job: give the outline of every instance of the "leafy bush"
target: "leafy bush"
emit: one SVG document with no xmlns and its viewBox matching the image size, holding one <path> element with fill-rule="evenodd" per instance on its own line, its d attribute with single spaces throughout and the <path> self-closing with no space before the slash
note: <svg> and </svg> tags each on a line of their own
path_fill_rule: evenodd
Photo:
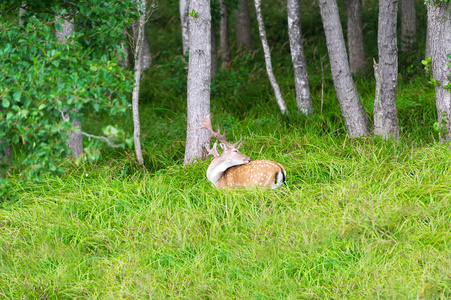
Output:
<svg viewBox="0 0 451 300">
<path fill-rule="evenodd" d="M 58 42 L 53 33 L 54 21 L 42 21 L 35 18 L 29 18 L 26 27 L 7 22 L 0 24 L 0 54 L 2 58 L 0 65 L 3 79 L 0 83 L 0 101 L 2 108 L 0 112 L 0 141 L 8 142 L 14 145 L 19 145 L 23 148 L 24 158 L 17 164 L 28 166 L 21 174 L 28 179 L 40 180 L 43 172 L 62 173 L 63 169 L 57 165 L 68 155 L 68 132 L 71 128 L 71 123 L 63 115 L 68 115 L 71 119 L 82 116 L 84 108 L 91 107 L 96 111 L 106 110 L 112 115 L 125 112 L 128 105 L 127 96 L 132 90 L 132 73 L 117 65 L 117 58 L 111 58 L 105 53 L 83 45 L 80 41 L 85 35 L 77 34 L 65 42 Z"/>
</svg>

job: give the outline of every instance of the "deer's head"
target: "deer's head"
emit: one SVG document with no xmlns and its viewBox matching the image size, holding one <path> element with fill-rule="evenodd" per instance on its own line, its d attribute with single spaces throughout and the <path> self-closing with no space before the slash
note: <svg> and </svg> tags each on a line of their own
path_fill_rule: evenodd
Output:
<svg viewBox="0 0 451 300">
<path fill-rule="evenodd" d="M 249 157 L 241 153 L 239 150 L 242 144 L 242 136 L 237 143 L 233 144 L 227 142 L 225 135 L 225 131 L 221 135 L 219 124 L 216 133 L 212 128 L 210 117 L 206 116 L 203 123 L 202 128 L 206 129 L 210 132 L 211 136 L 209 137 L 215 137 L 217 140 L 211 149 L 207 149 L 209 155 L 213 155 L 213 159 L 207 171 L 207 178 L 215 184 L 225 170 L 231 167 L 246 164 L 252 160 Z M 220 142 L 220 146 L 223 150 L 222 154 L 219 154 L 217 148 L 218 141 Z"/>
</svg>

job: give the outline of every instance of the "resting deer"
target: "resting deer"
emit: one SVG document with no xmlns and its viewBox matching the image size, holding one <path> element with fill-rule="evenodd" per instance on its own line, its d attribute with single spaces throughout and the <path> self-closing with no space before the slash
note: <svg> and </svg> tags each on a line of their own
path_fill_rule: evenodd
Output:
<svg viewBox="0 0 451 300">
<path fill-rule="evenodd" d="M 247 156 L 239 152 L 242 142 L 242 136 L 237 143 L 233 144 L 228 143 L 225 138 L 225 131 L 221 136 L 219 125 L 217 132 L 213 131 L 209 116 L 206 116 L 202 127 L 208 130 L 212 136 L 221 142 L 220 145 L 224 152 L 220 156 L 217 150 L 217 140 L 213 145 L 212 149 L 208 149 L 209 155 L 213 155 L 213 159 L 207 170 L 207 178 L 219 189 L 227 188 L 248 187 L 276 188 L 282 185 L 286 176 L 286 172 L 283 166 L 276 162 L 265 160 L 257 160 L 253 161 Z"/>
</svg>

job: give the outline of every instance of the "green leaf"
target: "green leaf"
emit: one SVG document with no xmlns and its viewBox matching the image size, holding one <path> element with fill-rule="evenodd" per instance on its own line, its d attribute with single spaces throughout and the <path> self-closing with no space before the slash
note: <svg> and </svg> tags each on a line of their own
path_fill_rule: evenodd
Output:
<svg viewBox="0 0 451 300">
<path fill-rule="evenodd" d="M 440 130 L 439 129 L 439 122 L 435 122 L 433 125 L 433 129 L 436 131 Z"/>
<path fill-rule="evenodd" d="M 10 105 L 10 101 L 9 100 L 5 98 L 4 100 L 3 98 L 2 105 L 4 108 L 8 108 Z"/>
<path fill-rule="evenodd" d="M 61 23 L 57 22 L 55 22 L 55 27 L 58 32 L 62 32 L 63 31 L 63 27 L 62 27 Z"/>
<path fill-rule="evenodd" d="M 16 91 L 13 95 L 13 97 L 16 102 L 20 102 L 21 97 L 22 93 L 22 91 Z"/>
</svg>

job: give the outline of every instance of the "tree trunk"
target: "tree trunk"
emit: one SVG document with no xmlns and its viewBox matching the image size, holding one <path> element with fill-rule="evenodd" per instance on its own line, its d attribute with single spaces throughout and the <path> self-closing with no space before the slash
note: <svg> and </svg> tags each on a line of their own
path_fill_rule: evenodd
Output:
<svg viewBox="0 0 451 300">
<path fill-rule="evenodd" d="M 210 0 L 190 0 L 189 11 L 196 11 L 196 16 L 189 16 L 189 55 L 187 97 L 187 132 L 184 165 L 189 164 L 199 158 L 206 156 L 208 147 L 210 142 L 210 135 L 208 131 L 201 129 L 203 118 L 210 114 L 210 107 L 211 55 L 211 30 L 212 24 L 210 10 Z"/>
<path fill-rule="evenodd" d="M 145 70 L 149 68 L 150 68 L 152 59 L 149 43 L 148 38 L 147 28 L 145 27 L 144 26 L 143 33 L 142 51 L 141 66 L 141 70 Z M 138 39 L 138 35 L 141 21 L 138 22 L 140 23 L 137 22 L 133 24 L 133 26 L 134 40 L 137 41 Z M 135 43 L 135 48 L 136 46 L 136 41 Z"/>
<path fill-rule="evenodd" d="M 324 28 L 334 84 L 340 106 L 349 134 L 353 137 L 365 136 L 370 134 L 370 124 L 352 78 L 348 62 L 343 34 L 338 12 L 338 8 L 335 0 L 320 0 L 319 2 L 322 21 Z"/>
<path fill-rule="evenodd" d="M 55 30 L 55 36 L 58 37 L 58 42 L 63 42 L 67 40 L 74 32 L 74 24 L 73 19 L 67 20 L 70 16 L 66 15 L 62 17 L 61 16 L 57 16 L 56 23 L 60 24 L 62 27 L 62 31 Z"/>
<path fill-rule="evenodd" d="M 211 80 L 213 80 L 218 70 L 218 56 L 217 47 L 216 28 L 213 20 L 211 23 L 211 70 L 210 72 Z"/>
<path fill-rule="evenodd" d="M 270 49 L 267 40 L 266 35 L 261 8 L 261 0 L 255 0 L 254 2 L 255 6 L 260 35 L 260 37 L 262 44 L 265 57 L 266 68 L 270 82 L 274 91 L 277 102 L 282 113 L 283 114 L 287 113 L 287 108 L 281 93 L 280 88 L 277 82 L 273 72 L 270 53 Z"/>
<path fill-rule="evenodd" d="M 240 50 L 241 49 L 253 50 L 255 45 L 254 46 L 254 41 L 252 33 L 252 29 L 249 9 L 248 0 L 243 0 L 238 3 L 238 9 L 234 13 L 235 27 L 237 46 Z"/>
<path fill-rule="evenodd" d="M 401 51 L 406 52 L 412 52 L 414 45 L 417 41 L 416 40 L 416 17 L 415 0 L 400 0 L 401 20 Z"/>
<path fill-rule="evenodd" d="M 448 143 L 451 141 L 451 92 L 444 87 L 450 84 L 450 62 L 451 58 L 447 57 L 451 52 L 451 3 L 447 2 L 440 2 L 436 4 L 427 3 L 428 22 L 430 21 L 431 29 L 429 39 L 432 62 L 432 73 L 433 77 L 437 83 L 435 87 L 436 97 L 436 103 L 439 127 L 439 131 L 440 141 Z"/>
<path fill-rule="evenodd" d="M 431 57 L 431 44 L 433 37 L 432 38 L 434 30 L 433 25 L 436 21 L 432 19 L 435 17 L 435 14 L 433 14 L 429 13 L 429 8 L 427 8 L 427 26 L 426 37 L 425 54 L 425 58 Z"/>
<path fill-rule="evenodd" d="M 12 156 L 12 152 L 10 143 L 3 141 L 5 140 L 0 140 L 0 145 L 4 144 L 3 145 L 3 149 L 4 155 L 0 155 L 0 163 L 2 163 L 7 164 L 11 162 Z"/>
<path fill-rule="evenodd" d="M 145 46 L 144 48 L 145 40 L 145 33 L 146 13 L 142 12 L 141 13 L 138 24 L 133 24 L 134 36 L 135 41 L 134 58 L 135 59 L 134 66 L 134 72 L 135 86 L 132 92 L 132 109 L 134 128 L 134 143 L 137 162 L 139 165 L 143 165 L 143 160 L 142 149 L 140 139 L 140 131 L 139 108 L 139 97 L 140 83 L 144 60 L 143 57 Z M 141 8 L 147 7 L 146 0 L 141 0 L 140 3 Z"/>
<path fill-rule="evenodd" d="M 231 58 L 231 54 L 229 42 L 229 17 L 228 8 L 226 4 L 225 5 L 225 0 L 219 0 L 221 17 L 220 22 L 220 47 L 221 59 L 222 63 L 221 66 L 222 70 L 230 71 Z"/>
<path fill-rule="evenodd" d="M 375 86 L 376 84 L 375 91 L 375 96 L 373 112 L 374 132 L 382 132 L 383 126 L 383 112 L 381 100 L 380 95 L 381 88 L 381 84 L 379 72 L 379 67 L 375 60 L 374 59 L 373 69 L 374 67 Z"/>
<path fill-rule="evenodd" d="M 73 118 L 72 123 L 72 130 L 68 133 L 69 137 L 69 148 L 71 149 L 73 158 L 79 158 L 83 153 L 83 140 L 81 124 L 79 120 Z M 70 17 L 66 15 L 64 20 L 58 15 L 55 23 L 59 23 L 62 27 L 62 31 L 55 30 L 55 35 L 58 39 L 59 42 L 63 42 L 67 40 L 74 32 L 74 24 L 73 19 L 65 20 Z M 69 114 L 65 114 L 65 118 L 69 118 Z"/>
<path fill-rule="evenodd" d="M 23 25 L 24 23 L 24 21 L 22 17 L 25 13 L 25 9 L 23 8 L 27 5 L 26 4 L 22 4 L 19 11 L 19 25 Z"/>
<path fill-rule="evenodd" d="M 182 35 L 182 39 L 183 55 L 187 54 L 189 45 L 189 30 L 188 26 L 189 22 L 188 23 L 189 11 L 189 0 L 180 0 L 179 3 L 180 18 L 181 22 Z"/>
<path fill-rule="evenodd" d="M 309 88 L 307 66 L 302 42 L 301 19 L 301 9 L 299 0 L 287 0 L 288 30 L 292 60 L 295 80 L 296 98 L 297 105 L 299 112 L 308 115 L 313 114 L 313 107 Z"/>
<path fill-rule="evenodd" d="M 129 38 L 128 37 L 128 31 L 127 27 L 124 27 L 124 33 L 123 33 L 125 41 L 121 42 L 121 49 L 123 50 L 124 54 L 124 56 L 118 53 L 118 64 L 119 66 L 128 67 L 130 66 L 130 56 L 129 43 L 127 42 Z"/>
<path fill-rule="evenodd" d="M 83 137 L 82 133 L 81 124 L 79 120 L 75 119 L 72 122 L 72 126 L 73 130 L 72 131 L 69 135 L 70 141 L 69 146 L 71 150 L 72 154 L 73 157 L 76 158 L 80 157 L 83 153 Z"/>
<path fill-rule="evenodd" d="M 399 129 L 396 104 L 398 65 L 397 36 L 396 27 L 397 29 L 397 0 L 379 0 L 378 38 L 379 67 L 380 87 L 380 98 L 382 110 L 382 129 L 376 128 L 374 134 L 380 135 L 385 139 L 392 137 L 398 140 L 399 136 Z"/>
<path fill-rule="evenodd" d="M 348 15 L 347 22 L 347 36 L 348 42 L 349 60 L 351 73 L 358 73 L 365 72 L 366 62 L 363 37 L 362 16 L 362 0 L 347 0 L 347 11 Z"/>
</svg>

